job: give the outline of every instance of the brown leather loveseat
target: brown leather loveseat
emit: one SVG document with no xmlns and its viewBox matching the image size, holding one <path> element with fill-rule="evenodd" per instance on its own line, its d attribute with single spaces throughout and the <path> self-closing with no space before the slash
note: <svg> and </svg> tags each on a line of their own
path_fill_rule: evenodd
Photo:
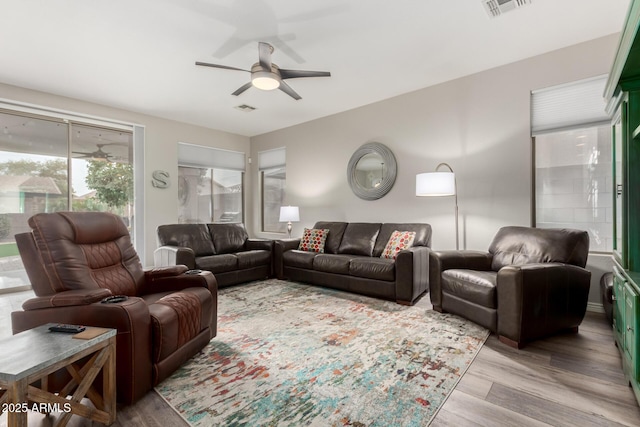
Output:
<svg viewBox="0 0 640 427">
<path fill-rule="evenodd" d="M 568 331 L 576 332 L 585 315 L 590 285 L 590 272 L 585 269 L 589 247 L 589 239 L 587 231 L 567 229 L 544 229 L 524 227 L 503 227 L 498 231 L 487 252 L 465 250 L 459 251 L 434 251 L 430 253 L 430 295 L 434 310 L 456 314 L 473 321 L 498 334 L 500 341 L 519 349 L 528 342 L 557 332 Z"/>
<path fill-rule="evenodd" d="M 47 323 L 64 323 L 117 329 L 116 346 L 116 379 L 117 401 L 128 404 L 137 400 L 205 346 L 216 334 L 217 310 L 217 286 L 214 276 L 208 272 L 192 275 L 183 274 L 188 268 L 181 266 L 145 271 L 132 245 L 129 233 L 121 218 L 113 214 L 100 212 L 61 212 L 48 214 L 38 214 L 28 219 L 32 232 L 15 235 L 21 256 L 36 296 L 23 304 L 23 311 L 12 312 L 13 334 Z M 114 303 L 102 303 L 102 299 L 112 295 L 127 295 L 126 301 Z M 50 391 L 58 391 L 64 379 L 55 375 L 49 381 Z"/>
<path fill-rule="evenodd" d="M 430 224 L 406 223 L 362 223 L 328 222 L 321 221 L 314 225 L 313 230 L 328 230 L 322 253 L 304 250 L 299 250 L 301 239 L 278 240 L 275 244 L 275 269 L 277 278 L 299 281 L 390 300 L 407 305 L 414 304 L 417 299 L 428 290 L 428 255 L 431 242 L 431 228 Z M 416 233 L 411 247 L 398 252 L 396 258 L 387 258 L 381 257 L 394 231 Z"/>
<path fill-rule="evenodd" d="M 219 288 L 240 283 L 268 278 L 272 275 L 273 266 L 273 241 L 266 239 L 250 239 L 243 224 L 237 223 L 218 223 L 214 224 L 171 224 L 158 226 L 157 237 L 160 246 L 154 253 L 154 266 L 186 265 L 190 269 L 198 269 L 214 272 Z"/>
</svg>

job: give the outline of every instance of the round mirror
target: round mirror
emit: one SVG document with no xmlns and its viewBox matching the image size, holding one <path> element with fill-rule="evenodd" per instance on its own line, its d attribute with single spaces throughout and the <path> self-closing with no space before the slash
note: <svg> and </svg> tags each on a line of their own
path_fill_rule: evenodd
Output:
<svg viewBox="0 0 640 427">
<path fill-rule="evenodd" d="M 385 145 L 375 142 L 362 145 L 352 156 L 349 162 L 347 176 L 349 184 L 353 192 L 359 197 L 365 200 L 375 200 L 380 198 L 389 192 L 395 181 L 396 175 L 396 162 L 392 152 Z"/>
</svg>

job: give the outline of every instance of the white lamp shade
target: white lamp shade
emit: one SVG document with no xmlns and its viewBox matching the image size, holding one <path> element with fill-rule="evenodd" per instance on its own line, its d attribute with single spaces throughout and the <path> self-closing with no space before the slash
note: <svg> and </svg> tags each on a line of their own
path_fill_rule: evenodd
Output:
<svg viewBox="0 0 640 427">
<path fill-rule="evenodd" d="M 416 196 L 452 196 L 456 194 L 455 183 L 455 174 L 452 172 L 432 172 L 428 173 L 416 174 Z"/>
<path fill-rule="evenodd" d="M 282 206 L 280 209 L 280 213 L 279 222 L 296 222 L 300 221 L 299 212 L 299 208 L 296 206 Z"/>
</svg>

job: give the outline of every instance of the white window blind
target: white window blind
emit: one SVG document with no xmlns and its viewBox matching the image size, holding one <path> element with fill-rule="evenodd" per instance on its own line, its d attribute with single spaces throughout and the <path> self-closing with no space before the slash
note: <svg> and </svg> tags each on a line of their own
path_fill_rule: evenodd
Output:
<svg viewBox="0 0 640 427">
<path fill-rule="evenodd" d="M 271 169 L 273 168 L 284 167 L 286 164 L 286 150 L 283 146 L 282 148 L 280 148 L 264 151 L 258 153 L 258 166 L 259 170 Z"/>
<path fill-rule="evenodd" d="M 605 102 L 603 96 L 607 75 L 596 77 L 533 91 L 531 95 L 531 124 L 533 136 L 545 133 L 571 129 L 579 126 L 604 124 L 610 121 L 610 117 L 605 113 Z"/>
<path fill-rule="evenodd" d="M 178 162 L 180 166 L 200 167 L 241 171 L 245 171 L 245 154 L 241 152 L 232 151 L 184 143 L 178 143 Z"/>
</svg>

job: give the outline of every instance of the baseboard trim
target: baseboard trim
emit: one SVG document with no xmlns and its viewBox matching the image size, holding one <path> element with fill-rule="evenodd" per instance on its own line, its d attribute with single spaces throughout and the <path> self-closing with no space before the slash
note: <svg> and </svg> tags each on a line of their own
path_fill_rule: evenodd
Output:
<svg viewBox="0 0 640 427">
<path fill-rule="evenodd" d="M 598 303 L 588 302 L 587 307 L 587 311 L 592 312 L 601 313 L 605 313 L 605 311 L 603 305 L 600 303 Z"/>
</svg>

